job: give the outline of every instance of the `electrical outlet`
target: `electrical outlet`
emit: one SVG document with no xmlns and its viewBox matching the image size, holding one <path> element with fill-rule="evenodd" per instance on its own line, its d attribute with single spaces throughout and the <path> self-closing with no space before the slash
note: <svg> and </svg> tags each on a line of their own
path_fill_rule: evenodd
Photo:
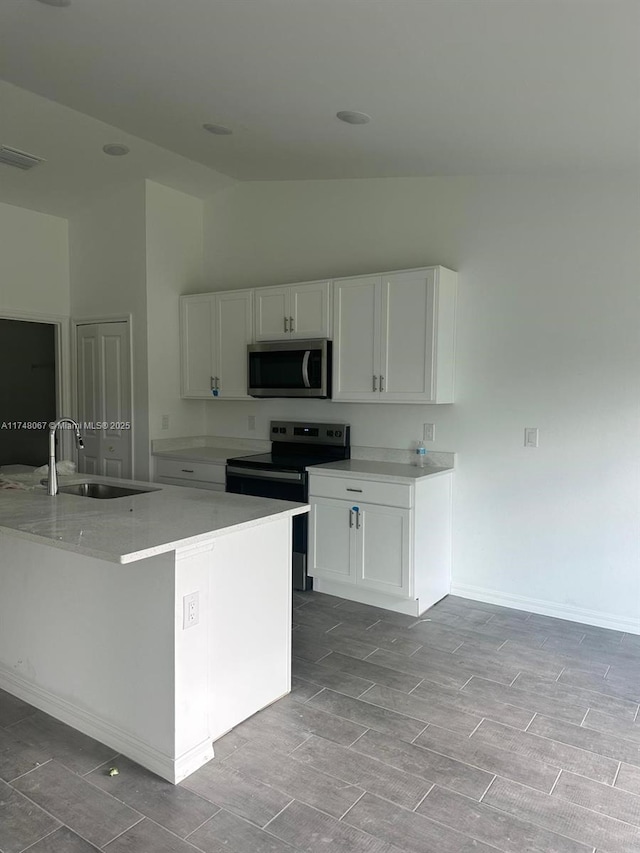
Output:
<svg viewBox="0 0 640 853">
<path fill-rule="evenodd" d="M 435 424 L 431 423 L 424 423 L 423 428 L 423 441 L 435 441 Z"/>
<path fill-rule="evenodd" d="M 248 430 L 251 431 L 255 431 L 256 427 L 256 420 L 255 415 L 249 415 L 248 418 Z"/>
<path fill-rule="evenodd" d="M 538 448 L 538 443 L 539 435 L 538 428 L 525 428 L 524 435 L 524 447 Z"/>
<path fill-rule="evenodd" d="M 183 596 L 183 629 L 193 627 L 199 623 L 199 591 Z"/>
<path fill-rule="evenodd" d="M 169 429 L 169 415 L 166 414 L 161 416 L 161 430 L 165 430 Z"/>
</svg>

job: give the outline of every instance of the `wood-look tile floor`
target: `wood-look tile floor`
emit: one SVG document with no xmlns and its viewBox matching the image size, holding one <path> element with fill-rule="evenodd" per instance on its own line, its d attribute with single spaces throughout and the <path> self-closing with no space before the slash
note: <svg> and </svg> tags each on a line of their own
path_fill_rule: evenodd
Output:
<svg viewBox="0 0 640 853">
<path fill-rule="evenodd" d="M 215 744 L 216 758 L 178 786 L 172 786 L 109 749 L 0 691 L 0 853 L 189 853 L 348 853 L 638 853 L 640 846 L 640 637 L 450 597 L 417 619 L 315 593 L 294 594 L 293 693 L 242 724 Z M 109 777 L 108 768 L 116 764 L 120 775 Z"/>
</svg>

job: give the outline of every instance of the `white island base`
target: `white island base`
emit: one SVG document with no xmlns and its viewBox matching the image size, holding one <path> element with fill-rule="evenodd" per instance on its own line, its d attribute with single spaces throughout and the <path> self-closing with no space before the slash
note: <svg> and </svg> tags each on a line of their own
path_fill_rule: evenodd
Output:
<svg viewBox="0 0 640 853">
<path fill-rule="evenodd" d="M 124 564 L 107 561 L 0 532 L 0 687 L 105 744 L 173 783 L 179 782 L 213 757 L 212 742 L 243 720 L 290 691 L 291 563 L 291 515 L 280 515 L 241 530 Z M 195 592 L 199 594 L 199 623 L 184 629 L 183 597 Z"/>
</svg>

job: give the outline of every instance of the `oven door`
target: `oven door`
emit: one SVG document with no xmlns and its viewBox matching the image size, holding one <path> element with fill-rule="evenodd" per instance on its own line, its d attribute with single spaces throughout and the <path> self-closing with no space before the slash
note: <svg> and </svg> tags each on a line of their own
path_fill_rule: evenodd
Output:
<svg viewBox="0 0 640 853">
<path fill-rule="evenodd" d="M 331 373 L 330 366 L 331 344 L 325 340 L 315 340 L 249 345 L 248 350 L 248 394 L 255 397 L 307 397 L 326 398 L 330 396 L 330 385 Z"/>
<path fill-rule="evenodd" d="M 226 468 L 226 492 L 253 496 L 306 503 L 307 499 L 307 472 L 293 472 L 285 471 L 275 472 L 258 469 L 245 468 L 228 464 Z M 307 590 L 312 588 L 312 579 L 307 574 L 307 554 L 308 518 L 307 513 L 292 517 L 292 558 L 293 588 L 297 590 Z"/>
</svg>

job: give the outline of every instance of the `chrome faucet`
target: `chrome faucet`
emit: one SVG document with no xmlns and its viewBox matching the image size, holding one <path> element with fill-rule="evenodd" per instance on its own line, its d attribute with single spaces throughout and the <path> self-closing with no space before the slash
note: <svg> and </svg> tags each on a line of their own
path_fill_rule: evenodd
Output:
<svg viewBox="0 0 640 853">
<path fill-rule="evenodd" d="M 62 417 L 51 423 L 49 433 L 49 467 L 47 487 L 47 494 L 54 497 L 58 491 L 58 487 L 55 452 L 55 436 L 57 428 L 63 424 L 70 423 L 75 430 L 76 442 L 76 447 L 81 450 L 84 446 L 81 435 L 79 425 L 75 420 L 67 417 Z"/>
</svg>

